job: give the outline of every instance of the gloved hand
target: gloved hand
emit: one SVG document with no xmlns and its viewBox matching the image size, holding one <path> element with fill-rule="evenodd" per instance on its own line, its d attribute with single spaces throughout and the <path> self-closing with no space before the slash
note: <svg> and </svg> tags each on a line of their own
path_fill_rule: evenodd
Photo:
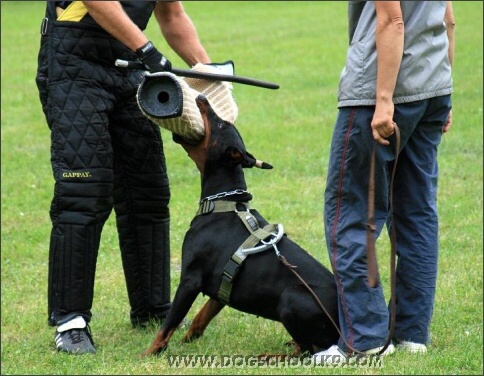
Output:
<svg viewBox="0 0 484 376">
<path fill-rule="evenodd" d="M 141 62 L 146 65 L 150 73 L 153 73 L 165 71 L 171 71 L 172 67 L 171 62 L 157 50 L 151 41 L 148 41 L 145 45 L 136 50 L 136 53 Z"/>
</svg>

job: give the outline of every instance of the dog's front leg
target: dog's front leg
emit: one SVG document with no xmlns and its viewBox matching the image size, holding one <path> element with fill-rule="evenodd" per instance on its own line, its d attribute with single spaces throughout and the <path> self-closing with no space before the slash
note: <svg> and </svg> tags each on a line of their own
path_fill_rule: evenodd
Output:
<svg viewBox="0 0 484 376">
<path fill-rule="evenodd" d="M 165 320 L 161 328 L 150 347 L 141 354 L 146 356 L 151 355 L 155 355 L 166 349 L 169 341 L 174 332 L 180 324 L 187 314 L 193 303 L 198 295 L 199 291 L 196 289 L 190 289 L 184 288 L 182 283 L 181 283 L 175 295 L 173 302 Z"/>
<path fill-rule="evenodd" d="M 204 331 L 213 318 L 224 308 L 224 305 L 218 301 L 214 299 L 210 298 L 199 312 L 194 318 L 190 327 L 188 331 L 181 341 L 185 343 L 189 342 L 202 336 Z"/>
<path fill-rule="evenodd" d="M 157 335 L 155 339 L 148 349 L 143 352 L 142 355 L 145 356 L 155 355 L 165 350 L 171 337 L 176 329 L 177 328 L 171 328 L 171 329 L 167 331 L 163 329 L 160 330 Z"/>
</svg>

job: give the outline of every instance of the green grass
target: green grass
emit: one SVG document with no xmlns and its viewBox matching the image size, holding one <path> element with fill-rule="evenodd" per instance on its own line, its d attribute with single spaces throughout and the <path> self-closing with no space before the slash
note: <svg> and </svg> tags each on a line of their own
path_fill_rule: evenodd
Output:
<svg viewBox="0 0 484 376">
<path fill-rule="evenodd" d="M 385 359 L 383 369 L 250 368 L 246 367 L 216 369 L 169 367 L 168 356 L 184 354 L 219 355 L 250 355 L 290 352 L 283 344 L 289 338 L 281 324 L 229 309 L 223 310 L 199 340 L 187 345 L 179 343 L 184 332 L 176 332 L 166 353 L 160 357 L 145 359 L 138 356 L 152 341 L 158 328 L 152 327 L 145 331 L 130 329 L 129 310 L 113 217 L 106 223 L 98 261 L 92 327 L 98 350 L 95 356 L 74 357 L 56 353 L 53 347 L 53 330 L 46 325 L 46 303 L 50 201 L 53 187 L 50 159 L 49 133 L 39 102 L 35 81 L 40 23 L 44 13 L 44 2 L 2 2 L 1 8 L 1 279 L 1 374 L 10 374 L 380 374 L 483 374 L 482 203 L 482 117 L 483 15 L 481 2 L 453 2 L 457 22 L 453 104 L 454 126 L 444 137 L 439 153 L 440 173 L 439 201 L 441 246 L 437 297 L 432 328 L 432 343 L 426 356 L 398 354 Z M 275 166 L 274 171 L 248 170 L 246 175 L 250 191 L 254 194 L 253 204 L 273 223 L 283 223 L 287 233 L 324 264 L 329 265 L 323 234 L 322 205 L 330 138 L 336 114 L 336 90 L 347 47 L 346 2 L 190 2 L 184 3 L 198 29 L 199 35 L 214 61 L 235 60 L 237 74 L 277 82 L 282 87 L 276 91 L 235 84 L 234 92 L 239 108 L 238 126 L 251 153 Z M 199 192 L 198 172 L 184 151 L 171 141 L 170 133 L 163 131 L 172 190 L 172 292 L 178 284 L 182 238 L 196 209 Z M 389 243 L 384 236 L 376 244 L 383 282 L 388 289 Z M 155 23 L 151 21 L 146 33 L 177 67 L 184 66 L 162 40 Z M 206 299 L 199 297 L 189 314 L 191 319 Z"/>
</svg>

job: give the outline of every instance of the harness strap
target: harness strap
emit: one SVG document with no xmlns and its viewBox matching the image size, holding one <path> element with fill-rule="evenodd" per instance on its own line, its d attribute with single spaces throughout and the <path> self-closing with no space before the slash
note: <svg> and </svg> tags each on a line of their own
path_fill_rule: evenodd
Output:
<svg viewBox="0 0 484 376">
<path fill-rule="evenodd" d="M 257 220 L 254 215 L 248 210 L 244 212 L 237 212 L 237 214 L 248 230 L 252 234 L 246 241 L 248 243 L 252 236 L 257 242 L 251 246 L 247 246 L 246 248 L 253 247 L 259 240 L 263 240 L 272 235 L 271 233 L 276 229 L 276 226 L 272 224 L 268 225 L 261 229 Z M 242 246 L 246 243 L 244 242 Z"/>
<path fill-rule="evenodd" d="M 211 201 L 213 200 L 207 200 L 199 203 L 199 208 L 196 215 L 206 215 L 211 213 L 226 212 L 230 212 L 249 211 L 250 207 L 249 202 L 239 202 L 223 200 Z"/>
<path fill-rule="evenodd" d="M 230 297 L 233 285 L 233 281 L 239 270 L 241 265 L 250 254 L 261 252 L 271 247 L 271 245 L 252 251 L 254 246 L 258 244 L 260 241 L 265 239 L 269 236 L 278 236 L 278 238 L 282 237 L 282 233 L 274 234 L 273 232 L 276 228 L 274 224 L 269 224 L 263 228 L 259 228 L 259 231 L 250 235 L 229 259 L 224 268 L 222 274 L 222 281 L 218 293 L 218 297 L 222 304 L 229 305 Z M 261 236 L 261 234 L 267 234 L 267 236 Z"/>
</svg>

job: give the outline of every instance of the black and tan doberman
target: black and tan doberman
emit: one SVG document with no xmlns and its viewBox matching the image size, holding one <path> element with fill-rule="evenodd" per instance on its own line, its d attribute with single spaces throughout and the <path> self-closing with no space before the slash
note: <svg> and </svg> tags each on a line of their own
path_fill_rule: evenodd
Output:
<svg viewBox="0 0 484 376">
<path fill-rule="evenodd" d="M 201 173 L 201 198 L 198 211 L 185 236 L 182 249 L 182 266 L 180 282 L 167 317 L 152 344 L 143 354 L 148 355 L 157 354 L 165 349 L 173 333 L 186 316 L 199 293 L 206 295 L 210 298 L 194 319 L 183 341 L 187 342 L 201 336 L 209 323 L 226 305 L 238 310 L 282 323 L 296 345 L 297 353 L 313 353 L 316 349 L 327 348 L 337 342 L 337 309 L 336 288 L 332 273 L 306 251 L 284 234 L 281 225 L 270 225 L 256 210 L 248 208 L 252 196 L 247 190 L 243 168 L 259 167 L 264 169 L 273 168 L 269 164 L 259 161 L 247 152 L 243 141 L 235 126 L 219 118 L 202 94 L 196 100 L 204 122 L 205 136 L 201 143 L 195 146 L 184 143 L 181 139 L 174 137 L 184 148 Z M 297 267 L 297 271 L 317 296 L 326 309 L 326 314 L 306 287 L 276 256 L 281 254 L 288 263 Z"/>
</svg>

